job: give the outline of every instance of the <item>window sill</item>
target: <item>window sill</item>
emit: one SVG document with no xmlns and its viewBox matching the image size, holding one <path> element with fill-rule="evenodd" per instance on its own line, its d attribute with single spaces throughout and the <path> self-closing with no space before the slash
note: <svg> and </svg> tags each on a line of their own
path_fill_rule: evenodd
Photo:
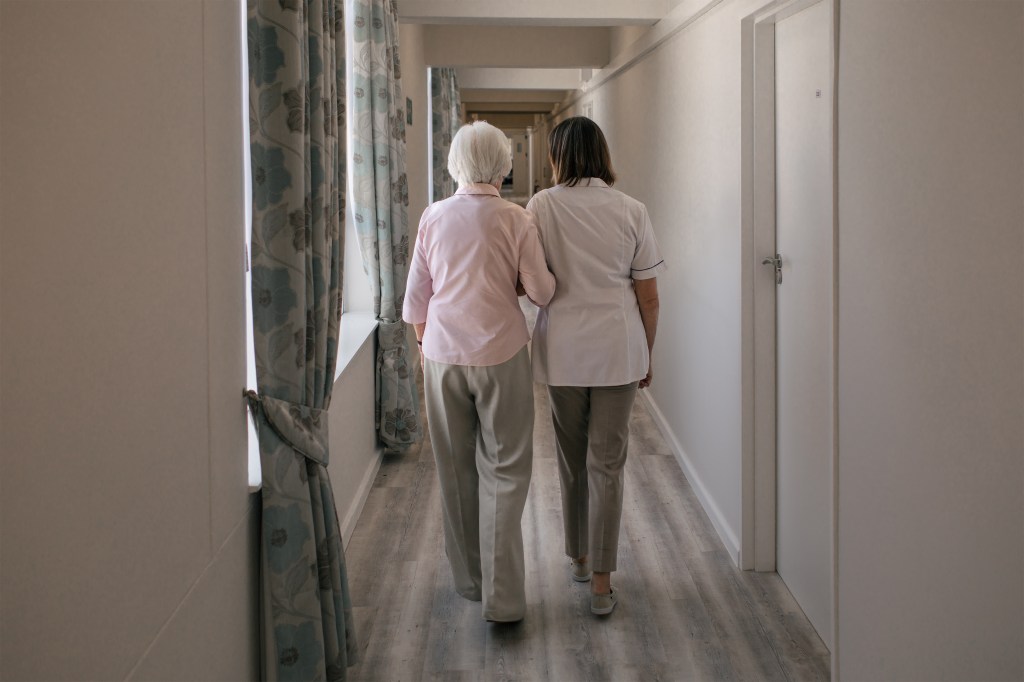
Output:
<svg viewBox="0 0 1024 682">
<path fill-rule="evenodd" d="M 369 312 L 347 312 L 342 315 L 340 327 L 339 350 L 338 362 L 335 374 L 335 382 L 343 374 L 351 362 L 353 358 L 366 343 L 373 339 L 378 323 L 374 314 Z"/>
<path fill-rule="evenodd" d="M 374 315 L 368 312 L 349 312 L 342 315 L 340 327 L 338 360 L 335 375 L 336 383 L 348 367 L 355 356 L 368 342 L 372 342 L 378 323 Z M 258 451 L 258 447 L 251 447 L 249 457 L 249 493 L 257 493 L 262 487 L 262 477 Z M 255 443 L 255 438 L 252 434 L 252 442 Z"/>
</svg>

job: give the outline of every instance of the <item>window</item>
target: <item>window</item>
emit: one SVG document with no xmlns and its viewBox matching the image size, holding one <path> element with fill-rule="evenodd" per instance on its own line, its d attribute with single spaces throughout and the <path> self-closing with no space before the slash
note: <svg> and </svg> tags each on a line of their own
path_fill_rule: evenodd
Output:
<svg viewBox="0 0 1024 682">
<path fill-rule="evenodd" d="M 346 201 L 343 288 L 343 312 L 353 314 L 347 323 L 342 319 L 343 337 L 349 326 L 354 337 L 360 337 L 360 343 L 374 327 L 372 290 L 364 269 L 353 217 L 351 158 L 353 144 L 349 143 L 346 147 L 347 171 L 346 176 L 348 200 Z M 243 135 L 245 206 L 245 265 L 246 317 L 247 389 L 256 390 L 256 384 L 251 291 L 251 264 L 252 186 L 249 137 L 249 110 L 247 35 L 247 3 L 239 2 L 241 28 L 243 38 L 241 46 L 242 104 L 241 114 Z M 248 422 L 248 472 L 250 492 L 258 490 L 261 485 L 261 468 L 256 430 L 251 419 Z M 346 35 L 346 102 L 352 102 L 354 84 L 351 68 L 353 61 L 353 44 L 350 38 L 354 33 L 353 15 L 354 11 L 352 0 L 345 0 Z M 347 354 L 351 355 L 351 344 L 342 339 L 339 348 L 338 372 L 342 369 Z M 351 140 L 351 117 L 346 117 L 346 137 Z"/>
<path fill-rule="evenodd" d="M 252 390 L 257 388 L 255 365 L 251 291 L 251 257 L 252 191 L 249 138 L 248 85 L 247 26 L 247 3 L 239 2 L 242 39 L 241 43 L 242 107 L 240 114 L 242 118 L 244 186 L 244 230 L 245 248 L 244 252 L 247 374 L 246 388 Z M 259 451 L 256 429 L 252 419 L 247 419 L 248 437 L 248 477 L 250 493 L 260 489 L 262 480 Z"/>
</svg>

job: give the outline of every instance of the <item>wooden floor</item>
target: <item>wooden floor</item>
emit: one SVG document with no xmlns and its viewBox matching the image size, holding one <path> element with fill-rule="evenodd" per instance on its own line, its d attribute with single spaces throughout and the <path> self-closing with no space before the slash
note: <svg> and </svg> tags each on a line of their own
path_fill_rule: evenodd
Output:
<svg viewBox="0 0 1024 682">
<path fill-rule="evenodd" d="M 737 571 L 679 467 L 640 399 L 632 416 L 618 570 L 612 577 L 621 601 L 612 616 L 600 619 L 589 613 L 589 585 L 572 582 L 563 552 L 560 503 L 552 430 L 545 392 L 536 390 L 535 468 L 523 521 L 528 605 L 525 621 L 515 625 L 489 624 L 482 619 L 480 605 L 457 596 L 444 552 L 438 487 L 429 441 L 413 453 L 384 460 L 346 553 L 361 655 L 358 664 L 348 670 L 352 680 L 553 680 L 828 680 L 829 653 L 777 575 Z"/>
</svg>

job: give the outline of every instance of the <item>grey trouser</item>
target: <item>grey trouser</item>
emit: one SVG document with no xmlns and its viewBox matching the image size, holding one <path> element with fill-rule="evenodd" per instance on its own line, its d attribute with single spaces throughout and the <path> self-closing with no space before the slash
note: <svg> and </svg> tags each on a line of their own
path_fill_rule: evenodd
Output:
<svg viewBox="0 0 1024 682">
<path fill-rule="evenodd" d="M 525 575 L 521 521 L 532 473 L 534 409 L 532 373 L 526 346 L 511 359 L 499 365 L 482 367 L 451 365 L 425 359 L 425 395 L 429 429 L 441 492 L 446 550 L 459 594 L 471 600 L 482 600 L 483 618 L 500 621 L 517 621 L 525 616 Z"/>
<path fill-rule="evenodd" d="M 623 470 L 627 456 L 630 414 L 639 382 L 624 385 L 608 387 L 548 387 L 556 438 L 564 524 L 566 554 L 573 558 L 588 556 L 593 570 L 599 572 L 616 571 L 617 551 L 623 492 Z"/>
</svg>

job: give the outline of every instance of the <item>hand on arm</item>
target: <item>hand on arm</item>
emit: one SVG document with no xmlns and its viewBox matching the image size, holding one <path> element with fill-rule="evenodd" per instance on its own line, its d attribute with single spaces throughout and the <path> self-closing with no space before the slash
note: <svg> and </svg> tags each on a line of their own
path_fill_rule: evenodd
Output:
<svg viewBox="0 0 1024 682">
<path fill-rule="evenodd" d="M 417 342 L 417 346 L 419 354 L 421 369 L 423 368 L 423 362 L 424 358 L 423 354 L 422 343 L 425 332 L 426 323 L 416 323 L 414 326 L 414 330 Z"/>
<path fill-rule="evenodd" d="M 650 357 L 653 358 L 653 350 L 659 315 L 659 301 L 656 276 L 654 278 L 635 280 L 633 282 L 640 313 L 646 336 Z M 649 387 L 652 381 L 653 374 L 650 363 L 646 377 L 640 381 L 639 388 L 643 389 Z"/>
<path fill-rule="evenodd" d="M 517 293 L 521 295 L 526 294 L 531 302 L 540 307 L 546 306 L 550 302 L 555 290 L 555 278 L 548 268 L 539 236 L 536 227 L 532 224 L 526 232 L 521 246 L 519 264 L 519 278 L 517 284 Z M 522 293 L 518 293 L 522 287 Z"/>
</svg>

